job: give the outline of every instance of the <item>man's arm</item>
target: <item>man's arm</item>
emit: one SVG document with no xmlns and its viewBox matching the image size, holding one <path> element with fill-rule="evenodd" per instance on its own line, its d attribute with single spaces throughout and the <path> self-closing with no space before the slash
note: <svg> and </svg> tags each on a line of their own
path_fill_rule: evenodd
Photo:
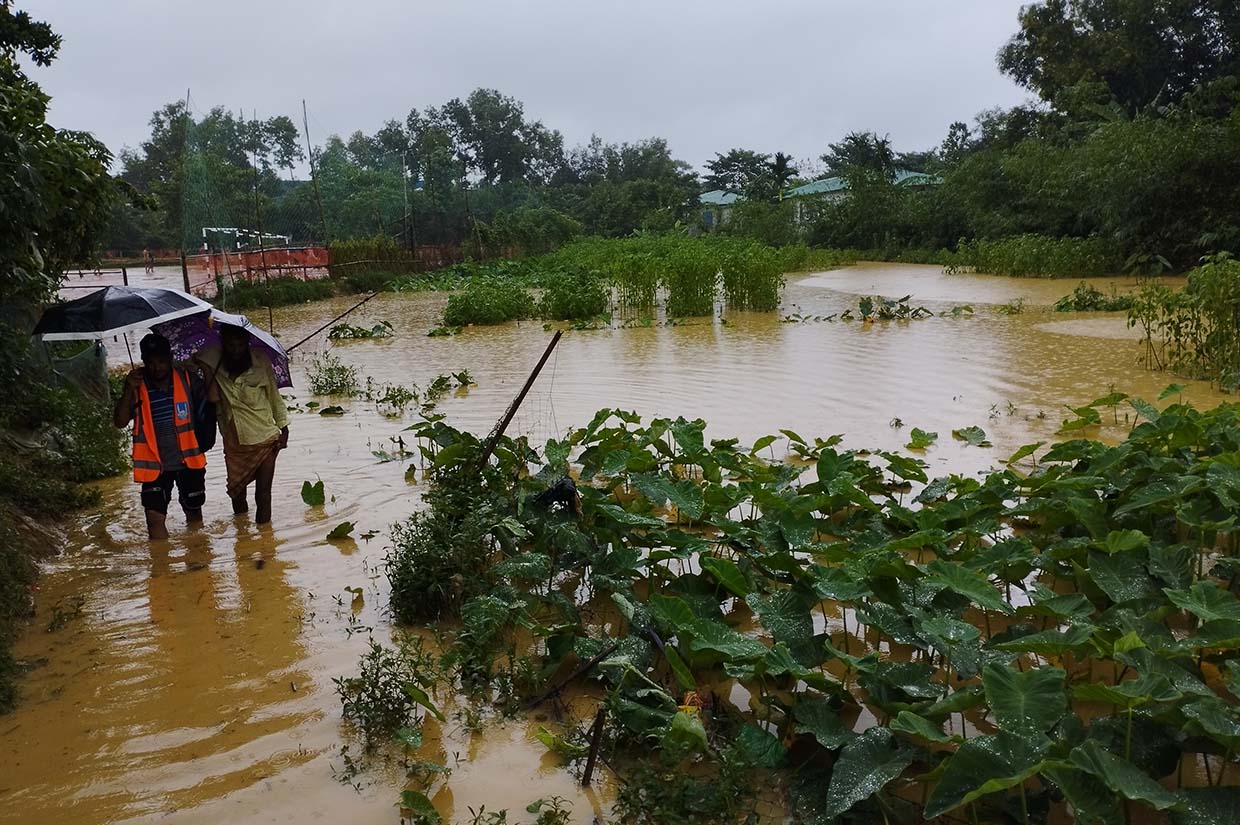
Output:
<svg viewBox="0 0 1240 825">
<path fill-rule="evenodd" d="M 143 381 L 143 373 L 141 367 L 131 371 L 126 378 L 123 390 L 114 409 L 114 416 L 113 423 L 118 428 L 124 428 L 133 420 L 137 397 Z"/>
<path fill-rule="evenodd" d="M 220 358 L 216 357 L 214 365 L 211 360 L 212 355 L 219 356 L 219 351 L 211 348 L 204 348 L 192 356 L 190 363 L 195 364 L 199 367 L 203 380 L 202 388 L 205 394 L 206 400 L 214 404 L 219 404 L 221 400 L 221 394 L 217 378 L 217 374 L 220 364 Z"/>
</svg>

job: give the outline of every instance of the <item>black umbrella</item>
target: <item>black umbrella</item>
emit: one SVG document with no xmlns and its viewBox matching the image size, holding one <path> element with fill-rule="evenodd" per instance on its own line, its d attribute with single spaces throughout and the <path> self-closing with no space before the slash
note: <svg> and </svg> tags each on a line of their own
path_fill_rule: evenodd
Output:
<svg viewBox="0 0 1240 825">
<path fill-rule="evenodd" d="M 212 309 L 209 303 L 186 293 L 171 289 L 118 286 L 107 286 L 81 298 L 51 307 L 46 311 L 33 331 L 45 341 L 91 340 L 120 334 Z"/>
</svg>

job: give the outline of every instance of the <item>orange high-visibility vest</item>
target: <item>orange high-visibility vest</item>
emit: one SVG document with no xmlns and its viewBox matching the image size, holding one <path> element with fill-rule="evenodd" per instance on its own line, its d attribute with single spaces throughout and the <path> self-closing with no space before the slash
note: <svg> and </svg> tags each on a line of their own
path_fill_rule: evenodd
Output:
<svg viewBox="0 0 1240 825">
<path fill-rule="evenodd" d="M 150 410 L 150 397 L 145 382 L 140 387 L 139 408 L 135 414 L 133 433 L 133 453 L 134 481 L 147 482 L 157 480 L 162 472 L 162 464 L 158 449 L 154 425 Z M 200 469 L 206 467 L 206 457 L 199 448 L 194 431 L 191 406 L 187 390 L 188 378 L 179 370 L 174 369 L 172 374 L 174 422 L 179 449 L 185 468 Z"/>
</svg>

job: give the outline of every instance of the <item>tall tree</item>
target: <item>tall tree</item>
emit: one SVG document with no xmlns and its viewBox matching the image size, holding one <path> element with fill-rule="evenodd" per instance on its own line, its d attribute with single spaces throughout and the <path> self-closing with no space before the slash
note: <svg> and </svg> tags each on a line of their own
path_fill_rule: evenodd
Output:
<svg viewBox="0 0 1240 825">
<path fill-rule="evenodd" d="M 770 172 L 771 155 L 760 153 L 751 150 L 736 148 L 724 153 L 717 153 L 713 160 L 707 161 L 705 165 L 710 172 L 703 180 L 709 188 L 734 192 L 745 192 Z"/>
<path fill-rule="evenodd" d="M 1240 5 L 1233 0 L 1047 0 L 1024 7 L 1020 15 L 1020 30 L 999 53 L 1000 69 L 1053 105 L 1064 106 L 1064 95 L 1078 83 L 1100 82 L 1112 99 L 1131 113 L 1176 102 L 1196 86 L 1222 76 L 1235 74 L 1240 66 Z"/>
<path fill-rule="evenodd" d="M 110 218 L 110 209 L 118 191 L 107 170 L 112 158 L 106 147 L 87 133 L 56 129 L 45 123 L 49 98 L 24 72 L 17 61 L 21 54 L 36 66 L 48 66 L 56 57 L 61 41 L 48 24 L 32 20 L 26 12 L 12 10 L 8 3 L 0 4 L 0 303 L 8 305 L 49 296 L 59 283 L 66 268 L 74 262 L 89 259 Z M 9 380 L 8 359 L 0 359 L 4 364 L 3 377 Z"/>
<path fill-rule="evenodd" d="M 895 157 L 889 136 L 879 137 L 875 132 L 851 132 L 838 142 L 830 144 L 827 152 L 821 157 L 831 175 L 846 175 L 850 170 L 861 169 L 890 176 L 894 169 Z"/>
<path fill-rule="evenodd" d="M 939 161 L 949 167 L 954 166 L 964 159 L 970 150 L 973 138 L 972 132 L 967 124 L 957 120 L 951 124 L 946 135 L 937 152 Z"/>
<path fill-rule="evenodd" d="M 786 187 L 791 180 L 797 176 L 799 170 L 790 155 L 780 152 L 776 152 L 769 165 L 769 172 L 778 191 Z"/>
</svg>

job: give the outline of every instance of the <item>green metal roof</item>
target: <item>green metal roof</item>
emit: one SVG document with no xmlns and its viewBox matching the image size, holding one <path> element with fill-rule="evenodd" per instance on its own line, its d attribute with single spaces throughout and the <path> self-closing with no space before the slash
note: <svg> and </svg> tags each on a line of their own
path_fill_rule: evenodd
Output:
<svg viewBox="0 0 1240 825">
<path fill-rule="evenodd" d="M 943 179 L 941 177 L 924 173 L 907 170 L 897 170 L 894 177 L 894 182 L 898 185 L 920 186 L 921 185 L 937 185 L 943 183 Z"/>
<path fill-rule="evenodd" d="M 717 206 L 724 206 L 731 205 L 740 200 L 740 196 L 736 193 L 728 192 L 724 190 L 713 190 L 701 194 L 698 199 L 702 205 Z"/>
<path fill-rule="evenodd" d="M 785 197 L 794 197 L 826 194 L 848 190 L 849 185 L 845 177 L 833 176 L 816 180 L 791 189 L 785 193 Z M 893 182 L 898 185 L 914 186 L 927 185 L 937 185 L 943 182 L 941 177 L 908 170 L 900 169 L 895 172 Z"/>
<path fill-rule="evenodd" d="M 824 194 L 846 190 L 849 186 L 843 177 L 829 177 L 810 182 L 791 189 L 785 193 L 785 197 L 789 197 Z"/>
</svg>

